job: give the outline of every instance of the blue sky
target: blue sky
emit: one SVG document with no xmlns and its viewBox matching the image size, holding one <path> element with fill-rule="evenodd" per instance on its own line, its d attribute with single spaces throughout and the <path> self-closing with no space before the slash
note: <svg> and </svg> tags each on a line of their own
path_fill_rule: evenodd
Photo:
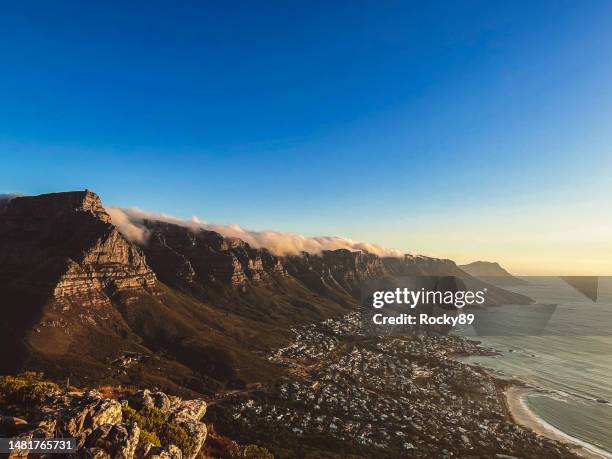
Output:
<svg viewBox="0 0 612 459">
<path fill-rule="evenodd" d="M 610 229 L 612 174 L 612 3 L 608 1 L 443 2 L 264 2 L 96 2 L 4 2 L 0 19 L 0 192 L 38 193 L 89 187 L 110 204 L 139 207 L 186 217 L 196 215 L 211 221 L 314 235 L 341 235 L 410 251 L 458 259 L 495 258 L 526 274 L 545 272 L 562 261 L 582 256 L 583 272 L 612 272 L 612 245 L 593 237 Z"/>
</svg>

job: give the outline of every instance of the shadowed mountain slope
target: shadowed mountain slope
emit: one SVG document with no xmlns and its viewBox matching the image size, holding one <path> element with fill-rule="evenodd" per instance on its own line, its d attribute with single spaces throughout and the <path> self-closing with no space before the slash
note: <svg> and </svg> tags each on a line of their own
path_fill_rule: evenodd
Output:
<svg viewBox="0 0 612 459">
<path fill-rule="evenodd" d="M 500 265 L 496 262 L 476 261 L 468 264 L 459 266 L 461 269 L 472 276 L 479 278 L 496 285 L 504 287 L 523 285 L 527 285 L 528 282 L 514 276 Z"/>
</svg>

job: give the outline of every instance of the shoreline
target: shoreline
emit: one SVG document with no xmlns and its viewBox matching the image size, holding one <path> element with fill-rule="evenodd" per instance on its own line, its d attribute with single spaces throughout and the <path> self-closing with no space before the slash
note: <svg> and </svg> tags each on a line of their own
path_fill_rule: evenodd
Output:
<svg viewBox="0 0 612 459">
<path fill-rule="evenodd" d="M 515 423 L 533 431 L 537 434 L 558 441 L 567 445 L 579 456 L 589 459 L 612 459 L 612 453 L 570 435 L 562 431 L 543 420 L 530 410 L 525 402 L 524 397 L 533 391 L 533 389 L 512 385 L 506 389 L 505 394 L 508 408 Z"/>
</svg>

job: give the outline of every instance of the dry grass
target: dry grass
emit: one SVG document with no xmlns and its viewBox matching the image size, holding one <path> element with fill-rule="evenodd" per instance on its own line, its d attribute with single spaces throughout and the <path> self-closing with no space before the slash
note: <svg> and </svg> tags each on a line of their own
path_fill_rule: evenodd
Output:
<svg viewBox="0 0 612 459">
<path fill-rule="evenodd" d="M 95 388 L 105 397 L 115 399 L 124 398 L 133 394 L 137 392 L 138 388 L 134 386 L 128 385 L 120 385 L 116 386 L 108 385 L 103 385 Z"/>
</svg>

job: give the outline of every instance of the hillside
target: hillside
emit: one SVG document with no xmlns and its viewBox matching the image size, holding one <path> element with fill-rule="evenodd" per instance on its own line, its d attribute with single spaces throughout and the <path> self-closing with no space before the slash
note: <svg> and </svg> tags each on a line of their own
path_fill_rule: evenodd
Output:
<svg viewBox="0 0 612 459">
<path fill-rule="evenodd" d="M 246 384 L 274 379 L 285 371 L 269 362 L 263 355 L 288 341 L 291 326 L 341 315 L 355 308 L 363 281 L 382 276 L 413 275 L 461 275 L 472 285 L 485 285 L 464 273 L 452 261 L 407 255 L 402 258 L 381 258 L 373 254 L 340 250 L 278 258 L 265 249 L 255 249 L 238 239 L 225 238 L 212 231 L 190 229 L 169 223 L 146 221 L 151 237 L 140 246 L 126 239 L 114 225 L 96 193 L 84 191 L 11 198 L 0 213 L 0 290 L 4 319 L 0 325 L 0 345 L 12 351 L 0 364 L 2 373 L 34 368 L 56 377 L 70 376 L 77 382 L 137 383 L 146 386 L 157 386 L 178 394 L 210 394 L 222 388 L 242 388 Z M 490 287 L 490 297 L 499 302 L 528 302 L 527 298 Z"/>
<path fill-rule="evenodd" d="M 461 269 L 470 275 L 484 280 L 498 286 L 510 286 L 527 285 L 528 282 L 514 276 L 506 270 L 497 262 L 476 261 L 471 263 L 463 265 L 458 265 Z"/>
</svg>

